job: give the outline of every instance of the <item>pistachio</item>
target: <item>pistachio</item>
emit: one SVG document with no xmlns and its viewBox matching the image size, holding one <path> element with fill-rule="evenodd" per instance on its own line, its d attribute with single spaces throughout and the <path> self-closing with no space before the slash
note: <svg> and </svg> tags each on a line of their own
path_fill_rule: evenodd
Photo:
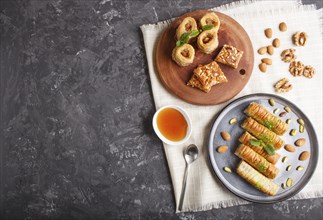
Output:
<svg viewBox="0 0 323 220">
<path fill-rule="evenodd" d="M 259 68 L 261 72 L 266 72 L 267 68 L 267 65 L 265 63 L 261 63 L 260 65 L 259 63 Z"/>
<path fill-rule="evenodd" d="M 227 141 L 231 139 L 231 137 L 229 133 L 227 132 L 221 132 L 221 137 L 225 140 Z"/>
<path fill-rule="evenodd" d="M 285 22 L 281 22 L 279 25 L 279 29 L 281 32 L 285 32 L 287 30 L 287 26 Z"/>
<path fill-rule="evenodd" d="M 303 161 L 308 159 L 310 156 L 310 152 L 306 151 L 304 151 L 300 154 L 299 159 L 299 160 Z"/>
<path fill-rule="evenodd" d="M 271 38 L 272 36 L 272 29 L 270 28 L 268 28 L 264 30 L 265 35 L 267 38 Z"/>
<path fill-rule="evenodd" d="M 261 55 L 266 53 L 267 51 L 267 47 L 262 47 L 258 49 L 258 53 L 261 54 Z"/>
<path fill-rule="evenodd" d="M 292 136 L 295 136 L 297 132 L 297 130 L 296 129 L 292 129 L 290 132 L 291 137 Z"/>
<path fill-rule="evenodd" d="M 292 123 L 291 122 L 291 119 L 287 119 L 286 122 L 288 124 Z"/>
<path fill-rule="evenodd" d="M 286 189 L 286 184 L 284 183 L 282 183 L 281 186 L 283 189 Z"/>
<path fill-rule="evenodd" d="M 269 103 L 272 107 L 273 106 L 275 105 L 275 100 L 273 99 L 269 99 Z"/>
<path fill-rule="evenodd" d="M 295 169 L 298 171 L 301 171 L 305 168 L 303 166 L 299 166 Z"/>
<path fill-rule="evenodd" d="M 277 38 L 275 38 L 272 43 L 272 45 L 276 48 L 280 47 L 280 40 Z"/>
<path fill-rule="evenodd" d="M 228 167 L 224 166 L 226 167 L 223 168 L 224 170 L 225 171 L 228 173 L 232 173 L 232 170 Z"/>
<path fill-rule="evenodd" d="M 261 62 L 267 64 L 268 65 L 272 65 L 272 60 L 268 58 L 265 58 L 261 59 Z"/>
<path fill-rule="evenodd" d="M 228 146 L 224 145 L 222 145 L 218 147 L 217 150 L 218 153 L 223 153 L 227 151 L 228 150 Z"/>
<path fill-rule="evenodd" d="M 232 118 L 229 122 L 229 124 L 234 124 L 238 121 L 237 120 L 236 118 Z"/>
<path fill-rule="evenodd" d="M 293 168 L 292 167 L 290 164 L 288 167 L 287 165 L 286 171 L 289 171 Z"/>
<path fill-rule="evenodd" d="M 304 145 L 306 141 L 305 138 L 301 138 L 295 141 L 295 145 L 299 147 Z"/>
<path fill-rule="evenodd" d="M 291 152 L 295 152 L 295 147 L 290 144 L 286 144 L 284 147 L 286 151 Z"/>
<path fill-rule="evenodd" d="M 285 163 L 288 161 L 288 157 L 286 156 L 282 158 L 282 162 Z"/>
<path fill-rule="evenodd" d="M 274 47 L 271 45 L 270 44 L 267 48 L 267 52 L 269 55 L 273 55 L 274 53 Z"/>
<path fill-rule="evenodd" d="M 275 114 L 277 114 L 280 110 L 281 109 L 277 108 L 272 112 Z"/>
<path fill-rule="evenodd" d="M 286 112 L 282 112 L 278 115 L 281 117 L 283 117 L 288 113 Z"/>
<path fill-rule="evenodd" d="M 297 121 L 299 124 L 304 126 L 305 123 L 304 122 L 301 118 L 298 118 Z"/>
<path fill-rule="evenodd" d="M 290 178 L 288 178 L 286 184 L 287 187 L 291 187 L 293 183 L 293 180 Z"/>
<path fill-rule="evenodd" d="M 284 109 L 287 113 L 290 113 L 291 111 L 291 109 L 287 106 L 285 106 Z"/>
<path fill-rule="evenodd" d="M 299 132 L 302 133 L 304 132 L 305 127 L 302 125 L 300 125 L 299 128 Z"/>
</svg>

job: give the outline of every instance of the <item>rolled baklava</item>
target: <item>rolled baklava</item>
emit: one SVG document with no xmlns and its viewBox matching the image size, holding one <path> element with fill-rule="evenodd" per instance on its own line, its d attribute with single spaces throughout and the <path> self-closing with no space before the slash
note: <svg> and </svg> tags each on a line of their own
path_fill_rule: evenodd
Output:
<svg viewBox="0 0 323 220">
<path fill-rule="evenodd" d="M 243 144 L 240 144 L 236 150 L 235 155 L 249 163 L 252 166 L 268 178 L 273 179 L 278 175 L 279 171 L 279 169 L 269 162 L 263 157 L 256 152 L 248 146 Z"/>
<path fill-rule="evenodd" d="M 284 122 L 284 121 L 272 114 L 266 109 L 261 105 L 255 102 L 253 102 L 249 104 L 249 105 L 244 111 L 244 113 L 253 118 L 258 122 L 274 132 L 279 135 L 283 135 L 288 129 L 288 124 Z"/>
<path fill-rule="evenodd" d="M 180 40 L 181 36 L 185 33 L 189 33 L 193 31 L 193 30 L 197 30 L 197 24 L 194 18 L 190 17 L 186 17 L 180 24 L 176 30 L 176 39 L 179 40 Z"/>
<path fill-rule="evenodd" d="M 185 44 L 179 47 L 175 47 L 172 52 L 172 58 L 178 65 L 183 66 L 187 66 L 193 62 L 195 55 L 195 51 L 193 47 L 189 44 Z"/>
<path fill-rule="evenodd" d="M 258 140 L 248 132 L 246 132 L 240 136 L 239 141 L 241 143 L 250 147 L 251 148 L 260 155 L 264 157 L 267 161 L 275 165 L 278 161 L 280 157 L 280 154 L 276 153 L 274 155 L 270 155 L 265 151 L 264 147 L 260 146 L 255 146 L 250 143 L 250 140 Z"/>
<path fill-rule="evenodd" d="M 249 164 L 242 160 L 239 164 L 236 171 L 238 174 L 256 188 L 261 191 L 271 196 L 272 196 L 276 195 L 279 190 L 280 186 L 275 183 L 271 180 L 267 178 L 256 170 L 251 166 Z"/>
<path fill-rule="evenodd" d="M 208 54 L 212 53 L 218 46 L 219 44 L 217 32 L 212 29 L 211 30 L 207 30 L 200 33 L 197 40 L 197 45 L 200 50 L 205 53 Z"/>
<path fill-rule="evenodd" d="M 216 31 L 216 33 L 219 29 L 220 25 L 220 20 L 218 16 L 213 12 L 212 12 L 205 14 L 200 20 L 201 27 L 203 27 L 203 26 L 212 24 L 213 26 L 212 30 Z"/>
<path fill-rule="evenodd" d="M 241 127 L 248 131 L 250 133 L 258 139 L 262 140 L 265 144 L 271 145 L 277 150 L 281 148 L 284 144 L 284 140 L 282 139 L 275 133 L 264 126 L 260 124 L 256 121 L 250 117 L 246 118 L 241 125 Z"/>
</svg>

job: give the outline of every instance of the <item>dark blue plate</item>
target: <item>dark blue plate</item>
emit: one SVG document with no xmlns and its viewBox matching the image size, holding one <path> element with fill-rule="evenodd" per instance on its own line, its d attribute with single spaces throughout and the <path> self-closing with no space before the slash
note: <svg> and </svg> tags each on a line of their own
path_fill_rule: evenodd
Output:
<svg viewBox="0 0 323 220">
<path fill-rule="evenodd" d="M 209 156 L 212 166 L 217 177 L 223 184 L 228 189 L 236 195 L 248 201 L 260 203 L 272 203 L 285 200 L 295 195 L 307 184 L 315 170 L 317 164 L 319 152 L 318 151 L 318 140 L 314 129 L 310 121 L 302 111 L 295 105 L 289 101 L 281 97 L 275 95 L 259 93 L 245 96 L 233 101 L 229 104 L 219 113 L 214 122 L 210 133 L 209 142 Z M 279 185 L 286 182 L 287 178 L 293 178 L 293 185 L 284 189 L 281 187 L 276 196 L 269 196 L 258 190 L 238 175 L 235 171 L 240 159 L 234 155 L 235 150 L 239 144 L 238 138 L 245 132 L 240 126 L 243 120 L 247 117 L 243 112 L 251 102 L 257 102 L 271 112 L 277 108 L 281 110 L 275 115 L 283 120 L 291 119 L 292 121 L 289 125 L 289 130 L 282 137 L 286 143 L 293 144 L 298 138 L 306 138 L 306 144 L 301 147 L 295 147 L 296 151 L 292 153 L 285 150 L 284 147 L 277 151 L 281 156 L 276 165 L 280 170 L 279 174 L 273 181 Z M 307 150 L 311 155 L 309 159 L 305 161 L 301 161 L 298 159 L 301 152 Z M 224 141 L 219 134 L 223 131 L 229 132 L 231 135 L 231 141 Z M 305 131 L 302 133 L 299 132 L 299 125 L 297 121 L 298 118 L 302 118 L 305 123 Z M 221 154 L 216 151 L 216 148 L 221 145 L 225 145 L 229 146 L 229 150 Z M 292 111 L 281 118 L 279 114 L 283 111 L 285 106 L 289 106 Z M 296 128 L 297 132 L 296 136 L 290 136 L 289 131 Z M 230 167 L 233 172 L 231 174 L 224 171 L 222 167 Z M 276 102 L 275 106 L 269 105 L 268 100 L 273 98 Z M 232 125 L 228 122 L 233 118 L 237 118 L 238 122 Z M 288 156 L 288 161 L 282 164 L 282 157 Z M 301 171 L 297 171 L 296 166 L 302 166 L 305 168 Z M 292 166 L 291 171 L 285 171 L 288 165 Z"/>
</svg>

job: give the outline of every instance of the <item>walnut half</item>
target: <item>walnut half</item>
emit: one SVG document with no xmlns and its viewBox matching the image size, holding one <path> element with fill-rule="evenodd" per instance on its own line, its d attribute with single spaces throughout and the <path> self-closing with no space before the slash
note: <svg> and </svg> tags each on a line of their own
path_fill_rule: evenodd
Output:
<svg viewBox="0 0 323 220">
<path fill-rule="evenodd" d="M 308 35 L 304 32 L 297 32 L 293 35 L 292 39 L 293 37 L 293 43 L 297 46 L 305 46 L 305 43 L 306 45 L 308 39 Z"/>
<path fill-rule="evenodd" d="M 304 64 L 300 61 L 293 61 L 292 63 L 291 61 L 289 68 L 289 72 L 294 76 L 302 76 L 303 74 L 304 68 Z"/>
<path fill-rule="evenodd" d="M 298 57 L 293 53 L 295 53 L 295 49 L 285 49 L 283 52 L 282 50 L 281 57 L 284 62 L 288 62 L 289 63 L 295 60 Z"/>
<path fill-rule="evenodd" d="M 279 93 L 286 92 L 290 91 L 293 87 L 292 86 L 287 78 L 282 78 L 284 79 L 279 80 L 274 86 L 276 92 Z"/>
<path fill-rule="evenodd" d="M 312 78 L 315 73 L 315 70 L 312 66 L 308 65 L 306 66 L 305 67 L 303 73 L 304 76 L 308 78 Z"/>
</svg>

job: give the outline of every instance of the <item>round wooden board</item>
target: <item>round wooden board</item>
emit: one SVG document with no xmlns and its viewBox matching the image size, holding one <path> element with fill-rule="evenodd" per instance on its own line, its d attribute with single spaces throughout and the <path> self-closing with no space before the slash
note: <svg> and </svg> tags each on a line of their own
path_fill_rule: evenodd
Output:
<svg viewBox="0 0 323 220">
<path fill-rule="evenodd" d="M 167 29 L 163 33 L 159 40 L 156 50 L 156 65 L 160 80 L 168 90 L 183 100 L 190 103 L 198 105 L 215 105 L 229 100 L 239 93 L 244 87 L 248 81 L 251 75 L 254 63 L 254 56 L 252 44 L 248 35 L 241 25 L 229 16 L 216 12 L 221 22 L 220 28 L 218 33 L 219 45 L 217 49 L 211 54 L 205 54 L 198 50 L 195 43 L 192 44 L 196 50 L 194 62 L 188 66 L 184 67 L 179 66 L 172 60 L 171 56 L 173 48 L 176 46 L 175 34 L 178 26 L 184 18 L 189 16 L 195 18 L 198 23 L 203 15 L 210 11 L 204 10 L 200 10 L 185 14 L 173 21 Z M 219 63 L 220 67 L 228 79 L 228 82 L 213 86 L 210 92 L 206 93 L 198 89 L 186 85 L 193 73 L 193 70 L 200 64 L 204 65 L 213 61 L 222 48 L 224 44 L 231 45 L 243 51 L 244 53 L 240 61 L 237 70 L 223 64 Z"/>
</svg>

